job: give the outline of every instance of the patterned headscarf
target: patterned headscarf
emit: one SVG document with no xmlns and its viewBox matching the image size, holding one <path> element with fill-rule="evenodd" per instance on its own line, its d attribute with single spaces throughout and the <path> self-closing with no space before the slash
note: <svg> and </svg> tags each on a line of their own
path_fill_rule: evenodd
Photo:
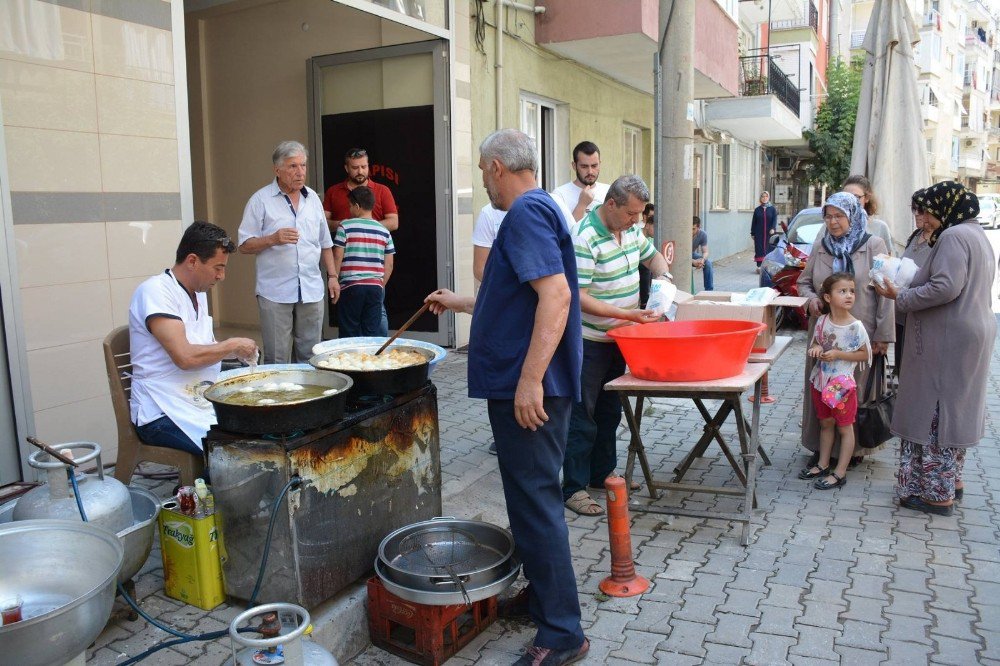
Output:
<svg viewBox="0 0 1000 666">
<path fill-rule="evenodd" d="M 847 233 L 838 238 L 834 238 L 830 233 L 825 233 L 822 240 L 823 246 L 834 258 L 833 270 L 837 272 L 841 271 L 853 274 L 854 270 L 851 255 L 866 241 L 869 236 L 866 232 L 867 226 L 867 214 L 855 195 L 845 192 L 839 192 L 830 196 L 822 207 L 825 216 L 827 207 L 837 208 L 847 216 L 850 225 Z"/>
<path fill-rule="evenodd" d="M 942 181 L 914 195 L 913 202 L 938 219 L 942 226 L 934 231 L 928 241 L 929 246 L 933 246 L 941 232 L 950 226 L 978 217 L 980 210 L 977 196 L 963 185 L 954 181 Z"/>
</svg>

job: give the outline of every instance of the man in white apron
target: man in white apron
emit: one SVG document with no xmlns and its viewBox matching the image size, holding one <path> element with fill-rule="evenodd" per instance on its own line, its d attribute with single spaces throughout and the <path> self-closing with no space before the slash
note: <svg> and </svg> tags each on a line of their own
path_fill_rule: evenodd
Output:
<svg viewBox="0 0 1000 666">
<path fill-rule="evenodd" d="M 148 444 L 174 448 L 201 455 L 203 438 L 216 419 L 213 407 L 202 395 L 204 389 L 217 379 L 223 358 L 257 359 L 257 344 L 249 338 L 231 338 L 217 343 L 205 293 L 224 277 L 229 255 L 237 250 L 224 229 L 206 222 L 195 222 L 185 230 L 176 252 L 176 265 L 144 281 L 135 291 L 129 309 L 130 350 L 133 367 L 131 399 L 131 417 L 141 440 Z"/>
</svg>

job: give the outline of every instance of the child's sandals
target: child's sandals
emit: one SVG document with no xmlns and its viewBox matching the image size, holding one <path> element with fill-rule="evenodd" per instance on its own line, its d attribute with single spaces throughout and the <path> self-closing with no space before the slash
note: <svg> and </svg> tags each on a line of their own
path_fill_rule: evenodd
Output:
<svg viewBox="0 0 1000 666">
<path fill-rule="evenodd" d="M 829 474 L 830 470 L 830 467 L 822 468 L 817 463 L 801 470 L 797 477 L 802 480 L 812 480 Z M 814 467 L 817 471 L 813 472 Z"/>
<path fill-rule="evenodd" d="M 831 483 L 825 478 L 819 479 L 813 484 L 815 488 L 822 490 L 827 490 L 842 486 L 846 484 L 846 477 L 841 477 L 834 471 L 829 471 L 828 476 L 832 476 L 836 481 Z"/>
</svg>

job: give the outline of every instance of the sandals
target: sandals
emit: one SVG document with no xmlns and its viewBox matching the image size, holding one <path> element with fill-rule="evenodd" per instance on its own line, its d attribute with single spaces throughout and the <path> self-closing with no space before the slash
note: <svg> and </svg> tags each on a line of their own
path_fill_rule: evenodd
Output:
<svg viewBox="0 0 1000 666">
<path fill-rule="evenodd" d="M 815 488 L 822 490 L 827 490 L 842 486 L 846 484 L 846 478 L 839 476 L 835 471 L 829 471 L 828 476 L 832 476 L 836 481 L 832 483 L 828 482 L 826 478 L 819 479 L 813 484 Z"/>
<path fill-rule="evenodd" d="M 829 474 L 830 469 L 829 467 L 821 468 L 815 463 L 808 467 L 803 469 L 798 473 L 798 478 L 804 480 L 812 480 Z M 814 472 L 811 470 L 814 466 L 818 471 Z"/>
<path fill-rule="evenodd" d="M 605 513 L 604 508 L 598 503 L 590 497 L 586 490 L 580 490 L 573 494 L 570 498 L 565 501 L 565 506 L 579 515 L 588 516 L 599 516 Z"/>
<path fill-rule="evenodd" d="M 942 505 L 931 504 L 916 496 L 911 496 L 900 500 L 900 506 L 913 510 L 935 515 L 950 516 L 954 513 L 954 504 Z"/>
</svg>

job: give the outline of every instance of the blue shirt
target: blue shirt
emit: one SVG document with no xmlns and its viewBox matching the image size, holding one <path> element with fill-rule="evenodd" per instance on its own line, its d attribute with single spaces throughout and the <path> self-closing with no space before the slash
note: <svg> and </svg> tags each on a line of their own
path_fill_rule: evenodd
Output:
<svg viewBox="0 0 1000 666">
<path fill-rule="evenodd" d="M 275 179 L 252 195 L 246 206 L 238 235 L 238 244 L 242 245 L 247 239 L 267 236 L 284 227 L 297 229 L 299 233 L 298 243 L 277 245 L 265 249 L 256 256 L 256 294 L 276 303 L 311 303 L 324 300 L 326 286 L 320 270 L 321 250 L 333 247 L 333 243 L 320 197 L 309 187 L 302 188 L 297 211 L 293 210 L 290 198 L 281 191 Z"/>
<path fill-rule="evenodd" d="M 580 401 L 580 375 L 582 360 L 581 317 L 573 241 L 557 204 L 545 190 L 534 189 L 518 198 L 507 213 L 488 257 L 471 324 L 468 370 L 469 395 L 474 398 L 513 399 L 531 339 L 539 296 L 528 282 L 559 273 L 566 275 L 572 297 L 567 323 L 562 338 L 544 375 L 542 383 L 545 397 L 568 397 Z"/>
</svg>

